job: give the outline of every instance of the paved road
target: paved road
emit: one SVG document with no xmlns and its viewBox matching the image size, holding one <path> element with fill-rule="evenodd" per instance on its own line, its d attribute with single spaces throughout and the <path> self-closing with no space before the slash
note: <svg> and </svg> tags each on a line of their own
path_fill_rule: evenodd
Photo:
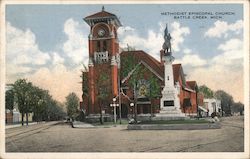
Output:
<svg viewBox="0 0 250 159">
<path fill-rule="evenodd" d="M 62 122 L 60 123 L 53 123 L 30 126 L 28 129 L 24 128 L 19 128 L 7 129 L 6 134 L 6 151 L 9 152 L 244 152 L 244 132 L 243 117 L 228 117 L 222 119 L 222 129 L 198 130 L 126 130 L 126 126 L 109 127 L 81 128 L 74 128 Z"/>
</svg>

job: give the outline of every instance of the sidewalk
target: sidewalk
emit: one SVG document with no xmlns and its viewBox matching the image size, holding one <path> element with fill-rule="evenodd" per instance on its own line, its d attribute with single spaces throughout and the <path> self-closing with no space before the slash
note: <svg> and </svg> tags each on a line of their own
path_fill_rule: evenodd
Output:
<svg viewBox="0 0 250 159">
<path fill-rule="evenodd" d="M 13 128 L 17 127 L 21 127 L 22 125 L 20 122 L 19 124 L 15 124 L 7 125 L 5 123 L 5 129 Z M 34 125 L 44 123 L 46 122 L 42 122 L 36 123 L 38 122 L 31 122 L 33 123 L 28 123 L 28 125 Z M 26 126 L 26 124 L 25 122 L 23 126 Z"/>
<path fill-rule="evenodd" d="M 118 122 L 116 125 L 112 124 L 105 124 L 101 125 L 97 124 L 99 125 L 94 125 L 89 123 L 77 121 L 75 121 L 72 123 L 72 127 L 75 128 L 105 128 L 118 127 L 122 127 L 126 128 L 127 126 L 127 124 L 122 124 L 121 126 Z"/>
<path fill-rule="evenodd" d="M 83 122 L 75 121 L 73 122 L 72 123 L 72 127 L 75 128 L 93 128 L 96 127 L 91 124 Z"/>
</svg>

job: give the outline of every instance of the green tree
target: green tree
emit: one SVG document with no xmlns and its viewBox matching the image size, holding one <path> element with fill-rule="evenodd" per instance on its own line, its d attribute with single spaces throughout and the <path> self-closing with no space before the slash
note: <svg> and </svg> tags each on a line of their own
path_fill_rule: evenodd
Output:
<svg viewBox="0 0 250 159">
<path fill-rule="evenodd" d="M 82 73 L 82 75 L 80 76 L 82 80 L 82 100 L 86 100 L 87 98 L 88 102 L 87 100 L 87 105 L 84 107 L 88 107 L 88 111 L 89 109 L 89 102 L 90 104 L 89 99 L 89 89 L 88 82 L 88 78 L 87 65 L 86 67 L 83 63 L 83 70 L 81 71 Z"/>
<path fill-rule="evenodd" d="M 28 113 L 32 111 L 31 103 L 32 97 L 32 83 L 27 81 L 26 79 L 19 79 L 13 84 L 13 88 L 14 94 L 17 100 L 18 108 L 21 114 L 22 118 L 22 124 L 23 126 L 23 122 L 24 114 L 26 114 L 26 123 L 28 126 Z"/>
<path fill-rule="evenodd" d="M 72 92 L 72 93 L 69 94 L 66 98 L 66 102 L 65 104 L 67 108 L 67 112 L 68 116 L 74 120 L 77 113 L 77 110 L 79 106 L 79 99 L 76 94 Z"/>
<path fill-rule="evenodd" d="M 10 90 L 6 91 L 5 96 L 5 108 L 11 110 L 13 110 L 14 104 L 14 92 L 11 88 Z"/>
<path fill-rule="evenodd" d="M 32 109 L 34 114 L 33 119 L 34 120 L 38 122 L 38 121 L 42 121 L 45 115 L 46 110 L 46 106 L 44 98 L 45 92 L 45 91 L 37 87 L 33 87 L 32 94 L 33 92 L 32 98 L 33 96 L 32 104 L 32 108 L 34 109 Z"/>
<path fill-rule="evenodd" d="M 26 79 L 18 79 L 13 85 L 13 92 L 18 105 L 18 108 L 22 116 L 22 126 L 23 124 L 24 119 L 24 114 L 26 114 L 26 123 L 28 126 L 28 113 L 29 113 L 33 112 L 34 116 L 33 115 L 33 120 L 39 122 L 37 121 L 48 120 L 57 120 L 62 118 L 65 114 L 58 104 L 58 102 L 53 99 L 48 90 L 45 90 L 33 85 L 30 81 L 28 83 Z"/>
<path fill-rule="evenodd" d="M 156 78 L 156 77 L 151 74 L 150 78 L 149 79 L 150 87 L 150 91 L 149 96 L 151 103 L 151 117 L 152 115 L 152 108 L 153 110 L 152 99 L 155 98 L 156 98 L 160 96 L 160 93 L 161 89 L 159 84 Z"/>
<path fill-rule="evenodd" d="M 226 115 L 231 115 L 231 108 L 234 102 L 233 97 L 229 94 L 222 90 L 219 90 L 215 92 L 215 97 L 220 100 L 221 100 L 222 113 L 222 117 L 223 115 L 224 111 Z"/>
<path fill-rule="evenodd" d="M 203 93 L 204 97 L 204 98 L 208 98 L 209 99 L 214 97 L 214 92 L 209 88 L 205 85 L 203 85 L 199 87 L 198 90 L 199 92 Z"/>
<path fill-rule="evenodd" d="M 131 89 L 132 87 L 133 93 L 135 118 L 135 122 L 137 122 L 137 97 L 138 81 L 143 78 L 144 78 L 144 73 L 145 75 L 146 68 L 141 65 L 137 62 L 135 56 L 131 54 L 132 55 L 128 55 L 125 59 L 121 61 L 121 70 L 123 70 L 121 73 L 122 79 L 128 77 L 128 84 Z"/>
<path fill-rule="evenodd" d="M 244 107 L 244 105 L 240 102 L 236 102 L 238 103 L 233 103 L 232 107 L 231 111 L 232 109 L 232 112 L 236 113 L 240 113 L 240 115 L 243 115 Z"/>
<path fill-rule="evenodd" d="M 129 55 L 125 58 L 123 58 L 123 60 L 121 62 L 121 71 L 122 69 L 121 75 L 122 79 L 126 77 L 127 75 L 128 77 L 129 72 L 130 72 L 135 68 L 136 64 L 135 57 L 131 56 L 133 55 Z"/>
<path fill-rule="evenodd" d="M 138 81 L 142 79 L 144 75 L 146 69 L 142 66 L 140 65 L 136 65 L 133 71 L 133 72 L 129 78 L 128 83 L 130 88 L 133 88 L 133 95 L 134 103 L 135 117 L 135 121 L 137 124 L 137 104 L 138 96 L 137 98 L 138 92 L 139 87 L 138 89 L 139 84 L 138 86 Z"/>
<path fill-rule="evenodd" d="M 109 92 L 110 91 L 109 88 L 110 83 L 107 73 L 103 72 L 99 72 L 100 74 L 99 73 L 99 78 L 97 80 L 97 84 L 98 92 L 97 96 L 99 104 L 100 112 L 100 123 L 103 124 L 102 109 L 103 111 L 103 104 L 108 104 L 105 101 L 105 99 L 107 99 L 109 95 L 108 91 Z"/>
</svg>

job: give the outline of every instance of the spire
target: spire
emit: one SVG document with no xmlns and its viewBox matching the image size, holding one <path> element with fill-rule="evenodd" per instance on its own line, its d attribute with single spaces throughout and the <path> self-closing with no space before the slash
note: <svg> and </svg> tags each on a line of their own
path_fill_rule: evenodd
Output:
<svg viewBox="0 0 250 159">
<path fill-rule="evenodd" d="M 105 6 L 102 6 L 102 10 L 103 12 L 105 8 L 103 7 Z"/>
</svg>

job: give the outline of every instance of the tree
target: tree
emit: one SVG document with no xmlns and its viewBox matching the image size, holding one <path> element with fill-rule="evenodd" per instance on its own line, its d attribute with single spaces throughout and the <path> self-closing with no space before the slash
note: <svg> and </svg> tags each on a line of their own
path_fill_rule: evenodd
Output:
<svg viewBox="0 0 250 159">
<path fill-rule="evenodd" d="M 204 97 L 204 98 L 208 98 L 209 99 L 214 97 L 214 92 L 209 88 L 205 85 L 203 85 L 198 88 L 199 92 L 203 93 Z"/>
<path fill-rule="evenodd" d="M 5 107 L 6 109 L 13 110 L 14 102 L 14 92 L 11 88 L 10 90 L 6 91 L 5 96 Z"/>
<path fill-rule="evenodd" d="M 231 107 L 232 112 L 236 113 L 240 113 L 240 115 L 243 115 L 244 107 L 244 105 L 240 102 L 236 102 L 238 103 L 233 103 L 232 108 Z"/>
<path fill-rule="evenodd" d="M 84 100 L 82 101 L 87 100 L 87 105 L 85 105 L 85 108 L 88 107 L 87 109 L 89 110 L 89 102 L 90 104 L 89 99 L 90 99 L 89 96 L 89 89 L 88 82 L 88 78 L 87 65 L 86 67 L 83 63 L 83 70 L 81 70 L 82 74 L 80 77 L 81 77 L 82 81 L 82 100 Z M 84 103 L 86 102 L 82 102 Z"/>
<path fill-rule="evenodd" d="M 121 70 L 124 70 L 121 73 L 122 78 L 128 77 L 128 84 L 130 88 L 133 88 L 133 93 L 134 105 L 135 121 L 137 124 L 137 93 L 138 81 L 143 78 L 144 74 L 145 74 L 146 68 L 141 65 L 139 65 L 138 61 L 137 63 L 134 56 L 132 55 L 128 55 L 125 59 L 121 61 Z"/>
<path fill-rule="evenodd" d="M 220 100 L 221 100 L 222 113 L 222 117 L 223 115 L 224 111 L 226 115 L 231 115 L 231 107 L 233 104 L 234 103 L 233 98 L 231 95 L 222 90 L 219 90 L 215 92 L 215 97 Z"/>
<path fill-rule="evenodd" d="M 58 102 L 53 99 L 48 90 L 45 90 L 33 85 L 30 81 L 28 83 L 26 79 L 18 79 L 13 85 L 13 90 L 14 98 L 18 104 L 18 108 L 22 116 L 22 126 L 23 124 L 24 119 L 24 114 L 26 114 L 26 123 L 28 126 L 28 113 L 34 112 L 33 113 L 33 120 L 37 121 L 48 120 L 57 120 L 62 118 L 65 114 L 58 104 Z"/>
<path fill-rule="evenodd" d="M 24 114 L 26 114 L 26 125 L 28 125 L 28 113 L 32 111 L 31 102 L 33 97 L 31 97 L 32 93 L 32 83 L 27 81 L 26 79 L 18 79 L 13 85 L 13 89 L 15 97 L 16 95 L 17 100 L 18 108 L 21 114 L 22 118 L 22 124 L 23 126 L 23 122 Z"/>
<path fill-rule="evenodd" d="M 149 77 L 150 87 L 150 91 L 149 95 L 151 102 L 151 117 L 152 115 L 152 110 L 153 108 L 152 103 L 152 99 L 155 98 L 159 97 L 160 95 L 160 90 L 161 90 L 158 82 L 156 78 L 151 73 L 150 79 Z"/>
<path fill-rule="evenodd" d="M 37 87 L 33 87 L 33 99 L 32 103 L 33 107 L 32 106 L 33 110 L 32 108 L 34 114 L 33 119 L 34 120 L 38 122 L 38 121 L 42 121 L 45 118 L 46 114 L 46 102 L 44 98 L 44 97 L 47 92 Z"/>
<path fill-rule="evenodd" d="M 67 108 L 67 112 L 68 116 L 74 120 L 75 116 L 76 116 L 77 110 L 79 106 L 79 99 L 76 94 L 72 92 L 72 93 L 69 94 L 66 98 L 66 102 L 65 104 Z"/>
<path fill-rule="evenodd" d="M 100 123 L 103 124 L 102 113 L 103 106 L 101 105 L 106 104 L 104 99 L 107 99 L 109 95 L 109 87 L 110 83 L 108 79 L 109 79 L 107 73 L 103 72 L 99 72 L 100 74 L 99 73 L 99 78 L 97 80 L 98 95 L 97 96 L 99 102 L 100 114 Z"/>
</svg>

